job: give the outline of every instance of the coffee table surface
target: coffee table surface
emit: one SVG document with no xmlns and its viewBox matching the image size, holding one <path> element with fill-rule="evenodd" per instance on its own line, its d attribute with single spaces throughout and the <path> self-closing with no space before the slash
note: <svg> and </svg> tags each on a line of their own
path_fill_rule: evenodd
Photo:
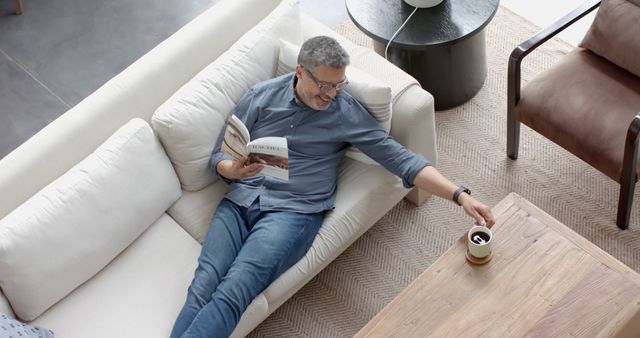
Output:
<svg viewBox="0 0 640 338">
<path fill-rule="evenodd" d="M 567 336 L 591 337 L 636 336 L 640 330 L 640 275 L 625 265 L 518 195 L 511 193 L 492 209 L 498 221 L 492 229 L 494 236 L 492 248 L 493 258 L 488 264 L 477 266 L 465 261 L 466 236 L 459 240 L 395 299 L 377 314 L 355 337 L 402 337 L 449 336 L 469 337 L 474 336 L 507 337 L 531 336 L 536 337 Z"/>
</svg>

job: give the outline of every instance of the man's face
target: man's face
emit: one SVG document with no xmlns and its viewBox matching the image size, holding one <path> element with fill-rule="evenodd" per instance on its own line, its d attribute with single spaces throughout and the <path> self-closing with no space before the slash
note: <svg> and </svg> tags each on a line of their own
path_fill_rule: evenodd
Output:
<svg viewBox="0 0 640 338">
<path fill-rule="evenodd" d="M 330 105 L 332 100 L 346 83 L 345 72 L 346 67 L 337 68 L 321 65 L 314 68 L 313 70 L 296 65 L 296 75 L 298 79 L 295 89 L 297 96 L 304 104 L 313 109 L 318 110 L 326 110 Z"/>
</svg>

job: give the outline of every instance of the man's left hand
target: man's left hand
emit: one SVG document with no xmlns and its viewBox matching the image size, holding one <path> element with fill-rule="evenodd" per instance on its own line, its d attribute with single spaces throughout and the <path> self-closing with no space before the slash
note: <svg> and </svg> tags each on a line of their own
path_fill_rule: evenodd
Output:
<svg viewBox="0 0 640 338">
<path fill-rule="evenodd" d="M 478 201 L 467 193 L 463 193 L 459 196 L 458 200 L 462 206 L 465 212 L 475 219 L 475 222 L 480 225 L 484 224 L 485 225 L 490 228 L 495 224 L 495 220 L 491 210 L 489 207 Z"/>
</svg>

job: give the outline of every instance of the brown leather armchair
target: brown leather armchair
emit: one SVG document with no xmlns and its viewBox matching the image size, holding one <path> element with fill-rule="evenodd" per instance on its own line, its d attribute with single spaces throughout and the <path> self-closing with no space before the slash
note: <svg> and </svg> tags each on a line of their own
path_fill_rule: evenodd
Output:
<svg viewBox="0 0 640 338">
<path fill-rule="evenodd" d="M 620 12 L 620 6 L 631 6 L 625 10 L 640 18 L 640 4 L 635 0 L 635 4 L 626 0 L 608 0 L 598 1 L 590 0 L 552 25 L 516 47 L 510 56 L 508 70 L 507 147 L 507 155 L 512 159 L 517 159 L 520 128 L 521 122 L 573 154 L 619 183 L 620 191 L 616 224 L 624 230 L 629 224 L 635 186 L 638 176 L 637 156 L 640 125 L 640 79 L 637 69 L 626 67 L 626 62 L 640 59 L 640 55 L 625 43 L 614 47 L 594 48 L 584 42 L 588 39 L 606 39 L 603 44 L 617 43 L 599 32 L 595 24 L 611 26 L 602 22 L 606 13 L 611 14 L 612 8 L 619 11 L 615 15 L 627 15 Z M 579 47 L 564 56 L 560 62 L 536 76 L 521 89 L 521 63 L 524 57 L 548 40 L 595 9 L 601 7 L 589 32 Z M 629 30 L 634 31 L 636 36 L 640 36 L 640 21 L 636 21 L 621 34 L 627 36 Z M 609 57 L 607 49 L 615 49 L 618 54 L 630 53 L 627 59 L 623 55 L 623 62 L 617 62 L 620 55 Z"/>
</svg>

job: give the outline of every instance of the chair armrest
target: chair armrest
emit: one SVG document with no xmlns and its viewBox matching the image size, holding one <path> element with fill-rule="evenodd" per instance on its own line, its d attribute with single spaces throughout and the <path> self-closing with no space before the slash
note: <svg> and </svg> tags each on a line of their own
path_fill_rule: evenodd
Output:
<svg viewBox="0 0 640 338">
<path fill-rule="evenodd" d="M 512 52 L 509 58 L 508 71 L 508 93 L 509 107 L 513 107 L 519 99 L 520 93 L 520 83 L 521 78 L 520 65 L 525 56 L 550 39 L 565 29 L 597 8 L 600 4 L 602 0 L 588 0 L 579 7 L 575 9 L 545 29 L 536 34 L 516 47 Z"/>
<path fill-rule="evenodd" d="M 635 177 L 635 171 L 637 171 L 637 166 L 638 146 L 640 131 L 640 111 L 630 123 L 625 140 L 625 146 L 622 171 L 621 177 L 633 177 L 633 185 L 637 181 L 637 177 Z"/>
<path fill-rule="evenodd" d="M 620 192 L 618 204 L 619 205 L 616 220 L 617 225 L 622 229 L 627 229 L 629 226 L 629 222 L 631 214 L 631 207 L 633 203 L 633 199 L 636 183 L 638 179 L 637 171 L 638 155 L 638 146 L 640 131 L 640 111 L 634 117 L 629 126 L 625 140 L 622 170 L 620 178 Z"/>
<path fill-rule="evenodd" d="M 510 55 L 508 62 L 507 87 L 507 110 L 508 132 L 507 139 L 513 141 L 508 141 L 507 152 L 509 156 L 513 159 L 517 158 L 517 146 L 519 135 L 519 129 L 515 114 L 515 106 L 520 99 L 521 83 L 521 63 L 525 56 L 526 56 L 538 47 L 565 29 L 597 8 L 600 4 L 602 0 L 588 0 L 579 7 L 575 9 L 545 29 L 536 34 L 516 47 Z"/>
<path fill-rule="evenodd" d="M 520 61 L 527 55 L 542 44 L 561 32 L 597 8 L 600 4 L 602 0 L 588 0 L 579 7 L 575 9 L 560 19 L 522 43 L 513 50 L 510 56 L 510 60 Z"/>
</svg>

